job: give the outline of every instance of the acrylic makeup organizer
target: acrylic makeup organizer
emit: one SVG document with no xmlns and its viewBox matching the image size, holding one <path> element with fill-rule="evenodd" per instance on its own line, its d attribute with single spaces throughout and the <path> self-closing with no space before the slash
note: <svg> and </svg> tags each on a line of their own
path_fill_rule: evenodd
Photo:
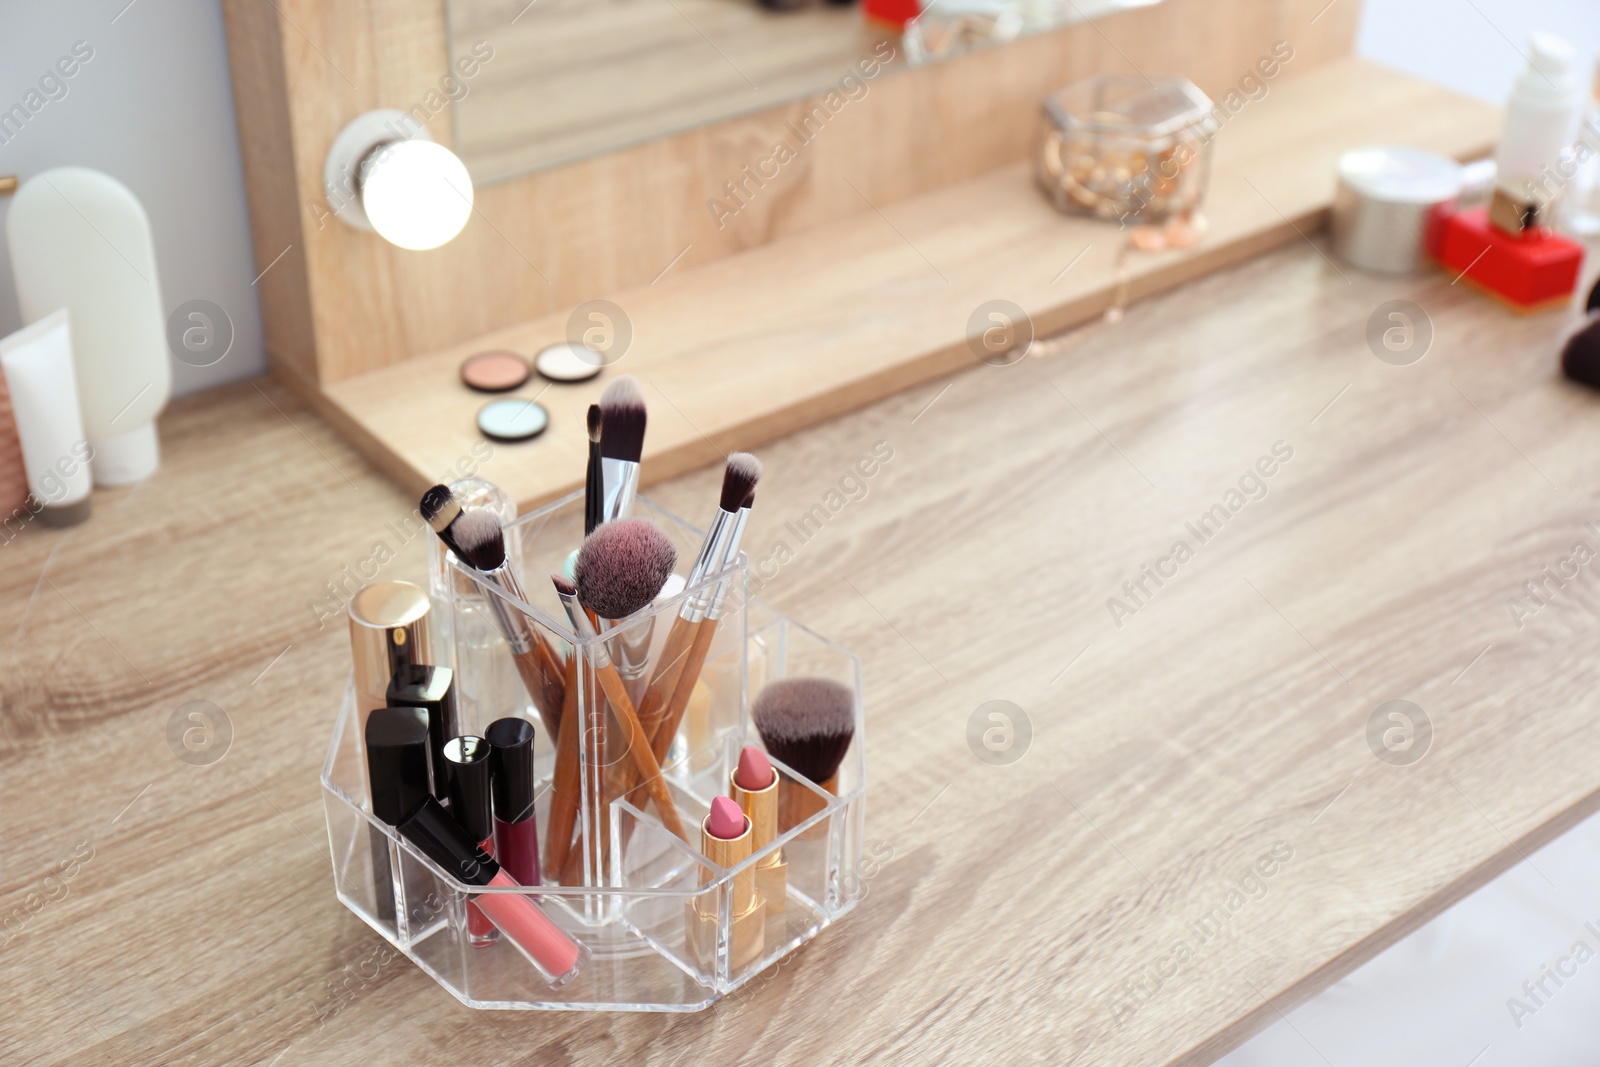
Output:
<svg viewBox="0 0 1600 1067">
<path fill-rule="evenodd" d="M 567 869 L 577 885 L 553 884 L 559 873 L 546 869 L 542 886 L 481 890 L 452 878 L 371 813 L 360 713 L 353 688 L 348 688 L 324 766 L 322 782 L 337 894 L 342 902 L 461 1001 L 476 1008 L 538 1010 L 693 1011 L 705 1009 L 851 911 L 858 899 L 865 801 L 860 659 L 746 595 L 747 557 L 696 585 L 659 599 L 624 629 L 578 641 L 546 575 L 563 570 L 583 531 L 583 496 L 577 492 L 506 525 L 507 557 L 518 566 L 529 603 L 509 598 L 450 557 L 433 561 L 434 658 L 452 653 L 461 731 L 480 734 L 496 718 L 518 714 L 535 725 L 541 858 L 547 856 L 555 747 L 522 683 L 490 610 L 489 597 L 530 622 L 559 655 L 577 655 L 578 721 L 602 723 L 581 746 L 578 860 Z M 761 744 L 749 716 L 750 701 L 766 682 L 791 675 L 821 675 L 848 685 L 855 693 L 856 733 L 830 794 L 772 759 L 785 787 L 813 792 L 816 812 L 733 868 L 718 868 L 700 854 L 700 825 L 714 796 L 726 793 L 743 744 Z M 626 755 L 614 717 L 590 670 L 602 645 L 618 660 L 623 637 L 637 638 L 641 618 L 654 618 L 644 678 L 649 678 L 684 601 L 725 582 L 726 604 L 689 706 L 661 768 L 688 840 L 670 833 L 643 787 L 611 799 L 597 786 Z M 553 989 L 506 938 L 485 947 L 468 943 L 466 891 L 523 893 L 591 954 L 582 971 L 567 985 Z M 735 938 L 734 883 L 773 850 L 782 848 L 788 873 L 785 907 L 765 917 L 760 950 L 751 954 L 748 927 Z M 641 498 L 633 517 L 650 519 L 675 542 L 682 574 L 699 550 L 702 532 Z M 694 915 L 703 916 L 694 945 L 689 940 Z"/>
</svg>

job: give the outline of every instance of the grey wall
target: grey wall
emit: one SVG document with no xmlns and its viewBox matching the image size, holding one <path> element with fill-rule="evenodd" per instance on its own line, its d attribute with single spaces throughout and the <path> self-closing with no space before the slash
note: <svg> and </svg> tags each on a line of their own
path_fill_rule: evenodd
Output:
<svg viewBox="0 0 1600 1067">
<path fill-rule="evenodd" d="M 164 308 L 168 313 L 190 299 L 205 299 L 222 308 L 234 325 L 233 347 L 219 363 L 202 369 L 173 360 L 175 393 L 187 393 L 265 371 L 250 235 L 219 0 L 63 0 L 0 0 L 0 113 L 23 101 L 75 42 L 85 41 L 94 54 L 66 84 L 66 95 L 45 102 L 18 132 L 0 131 L 0 173 L 27 177 L 52 167 L 73 164 L 103 170 L 128 186 L 144 205 L 152 223 Z M 0 337 L 21 326 L 8 254 L 0 241 Z M 10 199 L 0 198 L 1 221 Z"/>
</svg>

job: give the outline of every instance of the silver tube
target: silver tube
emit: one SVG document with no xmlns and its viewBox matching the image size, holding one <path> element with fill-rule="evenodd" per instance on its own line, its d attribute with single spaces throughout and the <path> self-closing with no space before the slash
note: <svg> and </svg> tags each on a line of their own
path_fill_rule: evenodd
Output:
<svg viewBox="0 0 1600 1067">
<path fill-rule="evenodd" d="M 608 522 L 629 517 L 638 491 L 640 471 L 640 464 L 629 460 L 601 457 L 601 468 L 604 491 L 602 520 Z"/>
</svg>

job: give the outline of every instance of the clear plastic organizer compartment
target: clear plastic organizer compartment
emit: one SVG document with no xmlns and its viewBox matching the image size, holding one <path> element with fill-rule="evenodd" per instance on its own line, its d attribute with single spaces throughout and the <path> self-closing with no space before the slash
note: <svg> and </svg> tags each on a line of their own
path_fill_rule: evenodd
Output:
<svg viewBox="0 0 1600 1067">
<path fill-rule="evenodd" d="M 811 938 L 854 907 L 859 884 L 851 876 L 862 850 L 866 782 L 861 663 L 853 654 L 745 595 L 746 559 L 668 596 L 606 633 L 583 637 L 570 628 L 545 572 L 562 570 L 582 536 L 582 496 L 576 493 L 507 525 L 508 556 L 520 557 L 523 598 L 509 595 L 451 560 L 436 576 L 434 612 L 449 616 L 461 732 L 480 734 L 495 719 L 510 715 L 527 719 L 536 728 L 537 816 L 544 884 L 478 886 L 441 867 L 372 814 L 362 737 L 365 716 L 348 690 L 321 775 L 336 889 L 341 901 L 460 1000 L 479 1009 L 693 1011 L 703 1009 Z M 782 789 L 806 793 L 810 815 L 731 868 L 721 868 L 701 853 L 701 824 L 715 795 L 726 794 L 743 745 L 762 743 L 750 720 L 751 700 L 769 680 L 815 674 L 844 683 L 855 693 L 855 735 L 830 792 L 772 758 Z M 668 738 L 645 731 L 646 694 L 660 664 L 674 662 L 671 630 L 685 604 L 721 589 L 722 610 L 704 650 L 704 666 Z M 584 954 L 576 976 L 554 984 L 510 936 L 481 937 L 483 918 L 509 895 L 533 907 Z M 548 675 L 515 658 L 501 628 L 506 615 L 547 645 L 546 668 L 559 663 L 565 683 L 560 712 L 549 715 Z M 552 852 L 557 793 L 556 757 L 564 721 L 581 727 L 569 741 L 570 847 Z M 700 546 L 701 532 L 641 498 L 633 515 L 652 520 L 678 544 L 680 574 L 686 573 Z M 647 740 L 661 746 L 660 775 L 644 780 L 632 745 Z M 633 730 L 613 703 L 619 682 L 640 725 Z M 751 900 L 759 866 L 761 887 L 782 900 Z M 596 676 L 608 664 L 618 672 L 609 687 Z"/>
</svg>

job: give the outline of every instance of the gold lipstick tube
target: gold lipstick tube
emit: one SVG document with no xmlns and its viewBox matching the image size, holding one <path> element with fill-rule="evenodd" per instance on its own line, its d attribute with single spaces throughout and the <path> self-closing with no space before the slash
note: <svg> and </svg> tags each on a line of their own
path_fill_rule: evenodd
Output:
<svg viewBox="0 0 1600 1067">
<path fill-rule="evenodd" d="M 770 845 L 778 834 L 778 812 L 781 776 L 774 770 L 772 782 L 762 790 L 745 790 L 738 785 L 734 774 L 730 774 L 728 795 L 741 807 L 750 823 L 753 853 Z M 782 914 L 786 909 L 787 865 L 781 848 L 774 848 L 755 865 L 755 888 L 765 904 L 768 915 Z"/>
<path fill-rule="evenodd" d="M 729 972 L 735 971 L 760 958 L 764 950 L 765 904 L 756 887 L 755 869 L 751 867 L 734 877 L 727 892 L 732 894 L 731 938 L 727 947 Z M 686 904 L 686 938 L 688 954 L 705 970 L 715 970 L 717 957 L 723 893 L 705 893 Z M 744 833 L 737 838 L 723 839 L 713 836 L 708 830 L 709 816 L 702 824 L 701 852 L 713 864 L 725 870 L 738 865 L 753 853 L 753 822 L 747 817 Z M 705 885 L 717 876 L 702 867 L 700 884 Z"/>
</svg>

